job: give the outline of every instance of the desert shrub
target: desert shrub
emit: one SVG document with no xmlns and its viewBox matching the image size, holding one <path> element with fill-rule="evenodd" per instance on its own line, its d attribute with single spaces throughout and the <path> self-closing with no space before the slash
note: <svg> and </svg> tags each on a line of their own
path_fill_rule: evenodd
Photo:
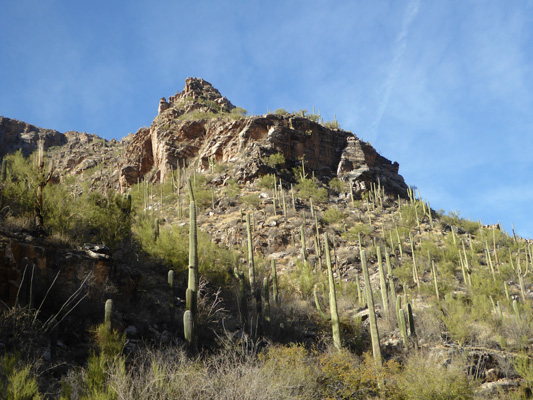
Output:
<svg viewBox="0 0 533 400">
<path fill-rule="evenodd" d="M 460 213 L 456 211 L 457 212 L 452 212 L 447 215 L 441 216 L 440 219 L 441 225 L 448 225 L 458 227 L 471 235 L 475 235 L 478 231 L 480 229 L 481 225 L 477 222 L 470 221 L 460 217 Z"/>
<path fill-rule="evenodd" d="M 421 203 L 422 202 L 416 201 L 411 205 L 411 204 L 401 206 L 401 226 L 411 229 L 417 226 L 417 214 L 418 216 L 418 221 L 421 222 L 423 217 L 423 213 Z"/>
<path fill-rule="evenodd" d="M 330 207 L 324 212 L 320 221 L 326 224 L 332 224 L 340 222 L 344 217 L 344 215 L 342 211 L 337 207 L 335 206 L 331 206 L 333 207 Z"/>
<path fill-rule="evenodd" d="M 346 186 L 345 182 L 340 179 L 335 177 L 336 178 L 332 178 L 329 182 L 328 185 L 330 189 L 336 192 L 343 192 L 346 190 Z"/>
<path fill-rule="evenodd" d="M 34 211 L 34 204 L 36 200 L 36 189 L 38 181 L 38 174 L 37 169 L 32 161 L 32 158 L 25 158 L 20 150 L 13 154 L 6 155 L 3 160 L 6 162 L 7 170 L 6 179 L 1 187 L 0 194 L 0 208 L 8 207 L 11 215 L 18 217 L 32 218 Z"/>
<path fill-rule="evenodd" d="M 203 174 L 195 174 L 191 179 L 192 186 L 194 198 L 197 207 L 201 209 L 208 207 L 212 204 L 212 200 L 213 196 L 212 189 L 209 185 L 209 180 L 207 176 Z M 186 204 L 190 204 L 190 199 L 189 196 L 187 188 Z"/>
<path fill-rule="evenodd" d="M 276 109 L 274 112 L 275 115 L 280 115 L 285 116 L 289 115 L 289 112 L 282 108 L 278 108 L 280 109 Z"/>
<path fill-rule="evenodd" d="M 240 193 L 240 188 L 236 180 L 237 179 L 229 179 L 226 183 L 226 185 L 223 190 L 223 194 L 227 197 L 231 199 L 236 199 Z"/>
<path fill-rule="evenodd" d="M 361 223 L 356 223 L 346 232 L 342 234 L 343 238 L 352 242 L 357 242 L 359 239 L 359 234 L 363 238 L 368 236 L 372 233 L 373 229 L 370 225 L 365 224 Z"/>
<path fill-rule="evenodd" d="M 237 116 L 241 118 L 246 117 L 248 113 L 247 110 L 241 107 L 236 107 L 232 109 L 230 113 L 232 115 Z"/>
<path fill-rule="evenodd" d="M 131 230 L 131 213 L 123 196 L 110 191 L 105 195 L 97 191 L 84 192 L 78 197 L 71 196 L 64 186 L 48 184 L 43 192 L 44 203 L 43 216 L 45 225 L 51 233 L 56 233 L 77 243 L 89 242 L 96 243 L 102 243 L 112 248 L 116 247 L 129 237 Z"/>
<path fill-rule="evenodd" d="M 261 373 L 275 386 L 285 387 L 287 391 L 294 398 L 314 398 L 318 389 L 317 380 L 317 372 L 313 365 L 311 355 L 304 347 L 295 344 L 287 346 L 270 346 L 266 352 L 259 355 L 259 359 L 261 363 Z"/>
<path fill-rule="evenodd" d="M 336 120 L 332 120 L 334 121 L 327 121 L 323 124 L 326 128 L 335 130 L 340 128 L 340 125 L 338 121 Z"/>
<path fill-rule="evenodd" d="M 322 202 L 327 201 L 328 197 L 327 189 L 319 187 L 316 182 L 312 179 L 306 178 L 301 178 L 295 188 L 297 191 L 298 197 L 307 199 L 311 198 L 317 202 Z"/>
<path fill-rule="evenodd" d="M 440 262 L 443 258 L 443 254 L 441 249 L 437 245 L 434 241 L 430 240 L 423 240 L 420 244 L 418 249 L 418 253 L 424 258 L 428 261 L 428 265 L 430 268 L 430 261 L 428 258 L 428 253 L 430 259 L 436 263 Z"/>
<path fill-rule="evenodd" d="M 470 316 L 470 312 L 472 305 L 470 300 L 463 293 L 458 293 L 455 295 L 452 293 L 446 293 L 443 305 L 444 313 L 443 320 L 446 326 L 448 332 L 452 339 L 456 340 L 461 345 L 465 344 L 465 342 L 471 342 L 474 338 L 474 332 Z"/>
<path fill-rule="evenodd" d="M 309 262 L 297 262 L 296 267 L 290 274 L 291 280 L 296 283 L 299 291 L 304 297 L 309 298 L 312 296 L 313 290 L 316 284 L 321 281 L 325 281 L 325 277 L 312 267 Z"/>
<path fill-rule="evenodd" d="M 125 334 L 120 334 L 116 331 L 112 331 L 107 329 L 103 323 L 94 328 L 93 333 L 94 339 L 99 351 L 91 353 L 88 359 L 86 370 L 71 371 L 70 375 L 63 379 L 62 384 L 63 392 L 61 398 L 66 399 L 76 398 L 83 399 L 101 399 L 112 400 L 118 398 L 117 391 L 114 386 L 114 381 L 119 375 L 123 380 L 126 376 L 125 358 L 122 355 L 123 348 L 125 343 Z"/>
<path fill-rule="evenodd" d="M 533 390 L 533 362 L 530 357 L 527 353 L 523 351 L 513 360 L 513 366 L 522 379 L 521 386 L 531 393 Z"/>
<path fill-rule="evenodd" d="M 410 357 L 407 362 L 402 372 L 397 375 L 395 379 L 397 387 L 397 390 L 391 398 L 406 400 L 425 400 L 429 399 L 440 400 L 466 400 L 474 398 L 474 387 L 473 383 L 469 381 L 463 370 L 464 366 L 455 359 L 450 365 L 446 365 L 443 359 L 437 359 L 426 354 L 421 353 Z"/>
<path fill-rule="evenodd" d="M 3 349 L 7 352 L 17 352 L 21 360 L 25 362 L 29 360 L 43 347 L 47 345 L 48 339 L 43 330 L 42 323 L 36 317 L 36 310 L 26 307 L 15 306 L 6 309 L 0 312 L 0 341 L 3 345 Z M 25 278 L 29 283 L 31 272 L 31 268 L 25 273 Z"/>
<path fill-rule="evenodd" d="M 32 370 L 31 365 L 25 365 L 21 366 L 16 356 L 10 356 L 6 354 L 0 360 L 0 398 L 8 400 L 38 400 L 43 398 L 39 392 L 38 384 L 36 376 Z"/>
<path fill-rule="evenodd" d="M 274 168 L 280 165 L 281 165 L 285 164 L 286 160 L 283 154 L 281 153 L 276 153 L 271 155 L 267 158 L 266 163 L 269 166 Z"/>
<path fill-rule="evenodd" d="M 260 202 L 261 204 L 261 200 L 257 195 L 251 194 L 250 195 L 246 195 L 241 198 L 242 202 L 252 208 L 256 208 L 255 209 L 259 208 Z"/>
<path fill-rule="evenodd" d="M 345 399 L 360 399 L 369 398 L 369 396 L 376 396 L 382 391 L 386 394 L 394 391 L 392 386 L 386 388 L 380 383 L 397 372 L 398 366 L 394 361 L 388 362 L 382 367 L 378 366 L 370 354 L 366 353 L 363 360 L 344 349 L 340 351 L 331 351 L 322 353 L 318 358 L 318 362 L 320 371 L 320 378 L 322 385 L 322 389 L 326 398 Z"/>
<path fill-rule="evenodd" d="M 157 238 L 154 237 L 152 221 L 149 217 L 144 216 L 137 220 L 134 229 L 137 238 L 141 244 L 144 251 L 153 256 L 162 260 L 170 266 L 171 268 L 184 273 L 188 268 L 189 246 L 189 234 L 188 226 L 183 226 L 173 225 L 169 227 L 162 227 Z M 199 273 L 203 275 L 211 282 L 219 284 L 223 284 L 227 282 L 235 263 L 235 254 L 232 250 L 218 245 L 213 242 L 208 234 L 200 230 L 197 232 L 198 242 L 198 251 Z"/>
<path fill-rule="evenodd" d="M 272 189 L 275 183 L 276 177 L 274 174 L 266 174 L 257 179 L 257 183 L 259 187 L 266 189 Z"/>
</svg>

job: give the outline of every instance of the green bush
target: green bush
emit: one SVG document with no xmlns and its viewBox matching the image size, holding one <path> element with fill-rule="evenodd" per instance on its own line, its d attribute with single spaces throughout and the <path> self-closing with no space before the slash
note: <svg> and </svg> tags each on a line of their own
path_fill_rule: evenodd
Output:
<svg viewBox="0 0 533 400">
<path fill-rule="evenodd" d="M 326 128 L 334 130 L 340 128 L 340 125 L 338 121 L 334 120 L 332 121 L 327 121 L 323 124 Z"/>
<path fill-rule="evenodd" d="M 346 185 L 344 181 L 340 179 L 335 177 L 330 180 L 328 185 L 330 189 L 336 192 L 344 192 L 346 189 Z"/>
<path fill-rule="evenodd" d="M 438 400 L 468 400 L 474 398 L 474 390 L 473 385 L 468 379 L 463 371 L 464 366 L 456 361 L 449 365 L 445 365 L 444 360 L 431 358 L 426 354 L 420 353 L 409 358 L 404 369 L 396 378 L 397 390 L 393 398 L 404 400 L 425 400 L 429 399 Z"/>
<path fill-rule="evenodd" d="M 308 199 L 312 198 L 315 202 L 324 202 L 328 200 L 328 194 L 327 189 L 318 187 L 317 183 L 312 179 L 304 178 L 299 180 L 299 183 L 295 187 L 298 197 Z"/>
<path fill-rule="evenodd" d="M 276 109 L 274 112 L 275 115 L 279 115 L 284 116 L 290 115 L 290 113 L 284 109 L 282 108 L 278 108 L 280 109 Z"/>
<path fill-rule="evenodd" d="M 153 222 L 150 217 L 144 216 L 137 220 L 134 229 L 135 235 L 141 244 L 144 251 L 151 255 L 164 261 L 171 268 L 183 273 L 188 269 L 189 246 L 188 226 L 182 226 L 174 225 L 167 227 L 161 227 L 159 235 L 156 239 L 153 233 Z M 226 284 L 230 278 L 232 269 L 235 265 L 236 255 L 232 250 L 219 246 L 213 242 L 208 234 L 199 230 L 197 234 L 198 236 L 199 273 L 204 276 L 210 281 L 219 284 Z"/>
<path fill-rule="evenodd" d="M 271 155 L 267 158 L 266 163 L 269 166 L 274 168 L 280 165 L 284 165 L 286 161 L 284 155 L 281 153 L 276 153 Z"/>
<path fill-rule="evenodd" d="M 330 207 L 324 212 L 322 216 L 321 221 L 326 224 L 332 224 L 337 223 L 343 220 L 344 216 L 343 212 L 337 207 L 335 206 L 331 206 L 333 207 Z"/>
<path fill-rule="evenodd" d="M 258 196 L 254 194 L 249 194 L 251 195 L 246 195 L 241 198 L 242 202 L 250 207 L 255 209 L 259 208 L 261 201 L 261 200 Z"/>
<path fill-rule="evenodd" d="M 39 391 L 37 379 L 32 370 L 31 365 L 17 366 L 18 360 L 16 356 L 9 356 L 6 353 L 0 361 L 0 398 L 8 400 L 36 400 L 43 399 Z"/>
<path fill-rule="evenodd" d="M 362 238 L 370 236 L 373 231 L 372 226 L 362 223 L 357 223 L 350 227 L 348 231 L 342 234 L 342 237 L 347 240 L 353 242 L 358 242 L 360 234 Z"/>
<path fill-rule="evenodd" d="M 259 187 L 266 189 L 273 189 L 276 178 L 277 177 L 273 174 L 266 174 L 257 179 L 257 183 Z"/>
</svg>

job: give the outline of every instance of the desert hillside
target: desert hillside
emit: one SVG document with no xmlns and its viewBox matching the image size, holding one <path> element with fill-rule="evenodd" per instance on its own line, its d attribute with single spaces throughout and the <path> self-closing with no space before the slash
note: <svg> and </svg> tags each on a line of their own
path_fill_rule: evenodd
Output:
<svg viewBox="0 0 533 400">
<path fill-rule="evenodd" d="M 531 241 L 503 231 L 499 225 L 489 226 L 432 208 L 419 189 L 408 186 L 400 173 L 400 166 L 339 125 L 338 121 L 324 121 L 319 112 L 277 110 L 265 115 L 249 115 L 203 79 L 187 78 L 183 91 L 160 99 L 153 123 L 120 140 L 107 141 L 93 134 L 45 129 L 0 116 L 0 356 L 0 398 L 124 399 L 183 398 L 288 399 L 415 399 L 530 398 L 533 385 L 531 271 L 533 256 Z"/>
</svg>

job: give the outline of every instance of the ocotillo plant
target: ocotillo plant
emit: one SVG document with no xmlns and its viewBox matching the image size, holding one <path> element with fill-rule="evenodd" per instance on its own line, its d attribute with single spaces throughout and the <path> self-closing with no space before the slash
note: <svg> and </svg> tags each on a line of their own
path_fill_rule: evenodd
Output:
<svg viewBox="0 0 533 400">
<path fill-rule="evenodd" d="M 189 190 L 189 194 L 191 199 L 189 216 L 190 220 L 189 241 L 189 266 L 188 287 L 186 293 L 186 312 L 184 315 L 184 324 L 185 338 L 189 347 L 189 351 L 193 354 L 197 352 L 197 316 L 198 294 L 199 283 L 198 270 L 198 246 L 197 237 L 196 206 L 191 181 L 190 178 L 188 182 Z"/>
<path fill-rule="evenodd" d="M 378 330 L 373 298 L 368 269 L 365 250 L 361 250 L 361 261 L 365 282 L 365 288 L 366 294 L 369 313 L 370 329 L 372 344 L 373 355 L 375 360 L 378 365 L 381 365 L 381 356 L 379 334 Z"/>
<path fill-rule="evenodd" d="M 331 260 L 329 249 L 329 245 L 327 233 L 324 233 L 324 238 L 325 254 L 328 271 L 329 292 L 330 308 L 331 320 L 334 345 L 337 349 L 341 349 L 340 325 L 338 313 L 337 308 L 335 285 Z"/>
</svg>

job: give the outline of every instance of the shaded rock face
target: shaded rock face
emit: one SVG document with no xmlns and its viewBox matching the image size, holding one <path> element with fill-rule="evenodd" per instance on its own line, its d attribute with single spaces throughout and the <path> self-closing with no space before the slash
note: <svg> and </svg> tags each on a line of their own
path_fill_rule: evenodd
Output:
<svg viewBox="0 0 533 400">
<path fill-rule="evenodd" d="M 124 272 L 125 267 L 113 260 L 97 259 L 91 258 L 86 251 L 56 247 L 30 236 L 0 232 L 0 298 L 9 308 L 16 304 L 26 306 L 30 304 L 30 299 L 35 308 L 42 304 L 41 311 L 45 316 L 57 313 L 72 295 L 79 291 L 71 305 L 80 300 L 74 311 L 77 320 L 84 319 L 95 322 L 103 318 L 103 304 L 107 298 L 120 295 L 120 299 L 126 303 L 134 299 L 142 277 L 133 271 Z"/>
<path fill-rule="evenodd" d="M 39 140 L 43 140 L 45 148 L 56 146 L 60 146 L 66 144 L 67 138 L 59 132 L 54 130 L 39 128 L 33 125 L 20 121 L 4 117 L 0 117 L 0 158 L 6 154 L 14 152 L 20 149 L 25 156 L 29 155 L 37 149 Z"/>
<path fill-rule="evenodd" d="M 205 80 L 188 77 L 183 91 L 169 98 L 169 106 L 155 118 L 150 128 L 140 130 L 126 148 L 125 159 L 121 168 L 121 185 L 133 185 L 140 179 L 144 179 L 146 172 L 153 169 L 158 172 L 150 179 L 164 179 L 179 166 L 196 165 L 199 170 L 208 170 L 210 160 L 225 163 L 231 163 L 237 167 L 236 179 L 242 182 L 252 180 L 264 174 L 275 172 L 263 160 L 274 153 L 283 153 L 288 169 L 305 164 L 306 172 L 313 172 L 317 178 L 326 181 L 336 176 L 351 182 L 357 193 L 370 189 L 373 182 L 380 182 L 388 193 L 405 196 L 407 187 L 403 179 L 398 173 L 399 165 L 379 155 L 372 146 L 360 140 L 349 131 L 329 129 L 318 123 L 303 117 L 295 116 L 268 115 L 234 120 L 226 113 L 235 107 Z M 184 114 L 197 111 L 220 114 L 220 118 L 183 119 Z"/>
</svg>

